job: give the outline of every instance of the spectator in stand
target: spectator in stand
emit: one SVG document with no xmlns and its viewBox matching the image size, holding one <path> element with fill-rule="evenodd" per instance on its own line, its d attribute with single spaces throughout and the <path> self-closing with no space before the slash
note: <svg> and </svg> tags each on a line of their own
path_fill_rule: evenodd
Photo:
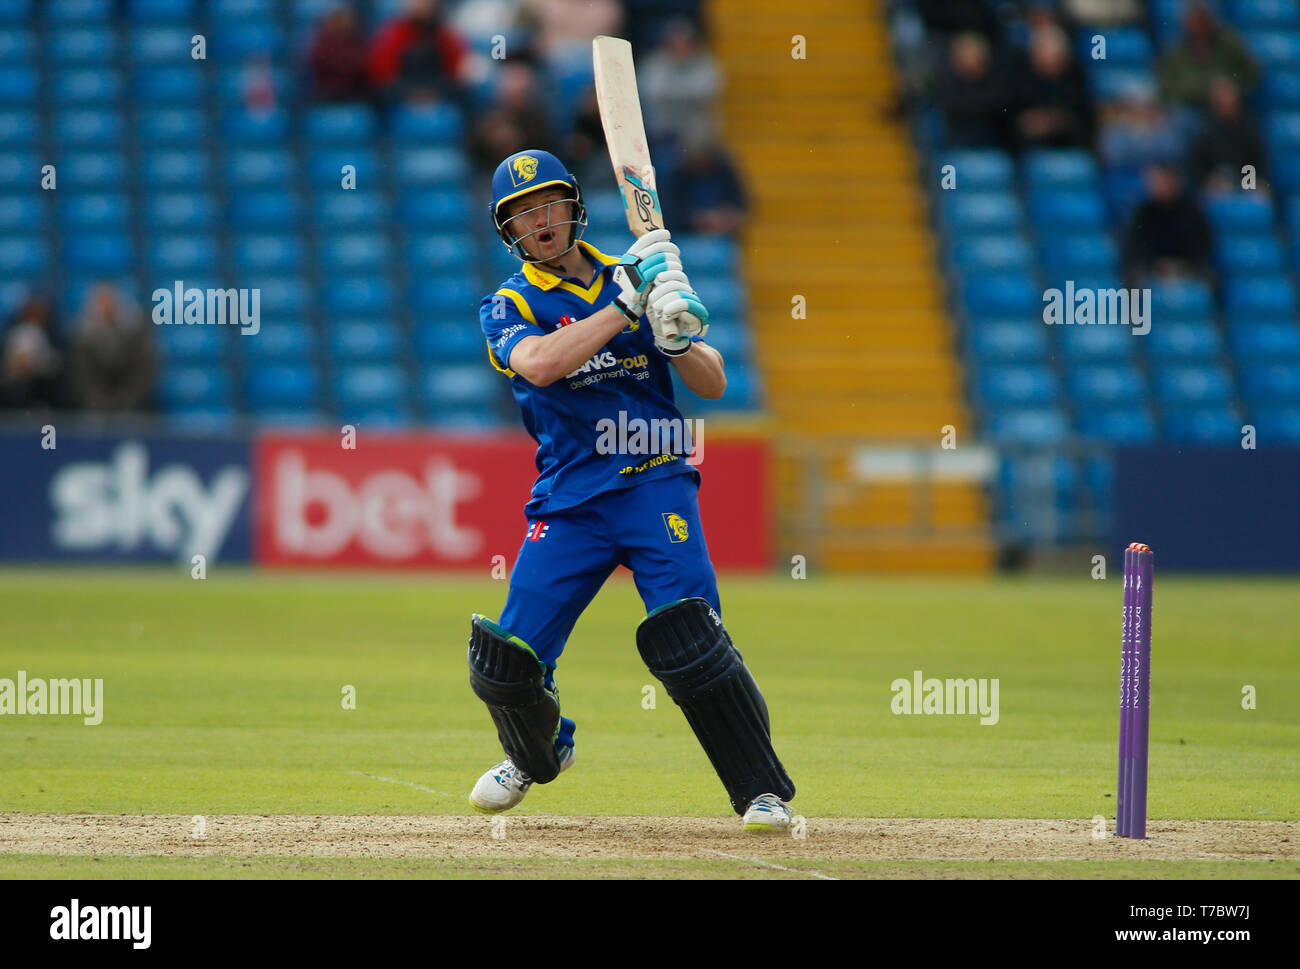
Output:
<svg viewBox="0 0 1300 969">
<path fill-rule="evenodd" d="M 1140 24 L 1145 14 L 1144 5 L 1138 0 L 1061 0 L 1061 11 L 1071 22 L 1081 25 L 1107 27 Z"/>
<path fill-rule="evenodd" d="M 703 29 L 704 20 L 701 0 L 622 0 L 624 15 L 625 33 L 619 34 L 630 40 L 635 50 L 649 49 L 657 44 L 661 38 L 664 26 L 671 20 L 686 18 Z"/>
<path fill-rule="evenodd" d="M 1092 139 L 1092 110 L 1082 74 L 1072 56 L 1066 34 L 1055 25 L 1036 27 L 1031 35 L 1025 62 L 1018 85 L 1020 98 L 1014 123 L 1018 144 L 1023 148 L 1090 147 Z"/>
<path fill-rule="evenodd" d="M 594 85 L 586 89 L 578 101 L 572 129 L 568 136 L 563 157 L 569 161 L 573 173 L 577 175 L 582 184 L 594 187 L 600 182 L 608 182 L 608 187 L 612 189 L 615 185 Z"/>
<path fill-rule="evenodd" d="M 643 102 L 648 138 L 660 153 L 672 153 L 687 135 L 685 129 L 696 125 L 701 133 L 716 130 L 716 104 L 721 88 L 721 74 L 713 57 L 704 46 L 698 27 L 688 19 L 678 17 L 665 25 L 661 44 L 647 57 L 640 68 L 639 91 Z"/>
<path fill-rule="evenodd" d="M 1184 38 L 1181 44 L 1168 50 L 1160 59 L 1158 70 L 1162 97 L 1172 102 L 1201 112 L 1208 109 L 1212 82 L 1216 77 L 1225 76 L 1233 80 L 1242 94 L 1247 97 L 1257 85 L 1260 77 L 1258 65 L 1241 40 L 1232 30 L 1218 22 L 1208 7 L 1200 0 L 1193 0 L 1187 8 L 1184 23 Z"/>
<path fill-rule="evenodd" d="M 71 391 L 75 402 L 88 409 L 109 412 L 128 412 L 146 410 L 151 404 L 155 375 L 155 353 L 151 326 L 141 309 L 123 298 L 114 284 L 99 283 L 89 291 L 78 326 L 72 353 L 71 372 Z"/>
<path fill-rule="evenodd" d="M 981 35 L 991 42 L 999 41 L 999 23 L 990 3 L 985 0 L 916 0 L 916 6 L 929 36 L 949 41 L 957 35 L 974 32 Z"/>
<path fill-rule="evenodd" d="M 1210 98 L 1210 118 L 1190 151 L 1189 165 L 1194 186 L 1199 190 L 1212 194 L 1230 193 L 1242 188 L 1243 166 L 1254 166 L 1257 188 L 1264 188 L 1267 180 L 1267 159 L 1264 144 L 1255 121 L 1244 107 L 1237 86 L 1227 77 L 1219 77 L 1212 83 Z"/>
<path fill-rule="evenodd" d="M 1003 61 L 994 59 L 990 42 L 978 33 L 968 32 L 954 36 L 949 45 L 947 62 L 938 74 L 938 98 L 946 120 L 947 144 L 951 147 L 994 147 L 1010 149 L 1012 145 L 1009 129 L 1008 106 L 1014 97 Z"/>
<path fill-rule="evenodd" d="M 1138 82 L 1128 88 L 1119 99 L 1103 105 L 1098 141 L 1098 152 L 1108 168 L 1129 170 L 1134 176 L 1151 164 L 1169 162 L 1182 157 L 1184 144 L 1176 127 L 1157 99 L 1154 89 L 1150 85 Z"/>
<path fill-rule="evenodd" d="M 405 12 L 382 26 L 373 39 L 369 53 L 369 77 L 374 88 L 390 101 L 426 102 L 444 100 L 463 105 L 465 95 L 463 86 L 470 64 L 468 47 L 462 37 L 444 22 L 440 0 L 408 0 Z"/>
<path fill-rule="evenodd" d="M 534 27 L 533 42 L 541 59 L 553 68 L 561 71 L 571 70 L 574 63 L 589 63 L 591 59 L 591 39 L 597 35 L 622 36 L 623 10 L 617 0 L 523 0 L 526 10 L 525 19 Z"/>
<path fill-rule="evenodd" d="M 309 51 L 308 64 L 312 78 L 312 96 L 316 101 L 329 102 L 364 101 L 370 96 L 370 85 L 367 70 L 367 46 L 356 11 L 344 2 L 327 13 Z"/>
<path fill-rule="evenodd" d="M 552 133 L 548 118 L 548 106 L 538 93 L 539 79 L 528 54 L 516 54 L 499 64 L 495 101 L 474 125 L 469 138 L 469 155 L 477 171 L 490 175 L 502 158 L 528 147 L 539 147 L 551 145 Z"/>
<path fill-rule="evenodd" d="M 65 354 L 58 344 L 53 318 L 53 305 L 47 296 L 33 292 L 15 315 L 0 344 L 0 407 L 26 410 L 34 408 L 52 408 L 64 405 L 64 381 Z"/>
<path fill-rule="evenodd" d="M 1126 233 L 1124 248 L 1124 266 L 1132 287 L 1152 276 L 1167 277 L 1192 276 L 1210 280 L 1211 233 L 1209 225 L 1196 199 L 1185 191 L 1178 169 L 1173 163 L 1148 166 L 1144 175 L 1149 198 L 1135 210 Z"/>
<path fill-rule="evenodd" d="M 662 188 L 661 198 L 666 218 L 673 227 L 681 226 L 689 233 L 736 236 L 743 230 L 748 206 L 746 194 L 736 167 L 713 135 L 702 129 L 692 129 L 684 141 L 682 158 Z"/>
</svg>

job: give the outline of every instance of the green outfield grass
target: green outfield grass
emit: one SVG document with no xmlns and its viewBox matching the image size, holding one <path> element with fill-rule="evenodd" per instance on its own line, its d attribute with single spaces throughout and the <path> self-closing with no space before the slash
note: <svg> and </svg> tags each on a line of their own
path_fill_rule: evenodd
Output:
<svg viewBox="0 0 1300 969">
<path fill-rule="evenodd" d="M 116 814 L 463 814 L 473 780 L 500 757 L 491 721 L 468 687 L 465 654 L 471 611 L 496 616 L 505 598 L 505 583 L 423 575 L 268 574 L 217 566 L 200 582 L 183 570 L 0 570 L 0 677 L 103 677 L 103 724 L 87 727 L 74 717 L 0 716 L 0 812 Z M 1083 568 L 1078 579 L 900 580 L 722 578 L 724 619 L 767 695 L 776 745 L 799 788 L 797 810 L 810 817 L 1085 818 L 1114 815 L 1121 594 L 1119 575 L 1095 582 Z M 1154 616 L 1149 812 L 1152 818 L 1294 820 L 1300 807 L 1300 581 L 1156 577 Z M 659 689 L 655 709 L 645 709 L 643 688 L 653 683 L 634 649 L 634 629 L 645 612 L 629 579 L 616 576 L 577 626 L 557 673 L 565 711 L 578 721 L 578 762 L 561 780 L 531 794 L 519 813 L 566 815 L 723 816 L 730 812 L 721 788 L 676 706 Z M 891 713 L 891 683 L 919 669 L 928 677 L 998 678 L 1000 712 L 997 724 L 982 727 L 975 716 L 899 716 Z M 0 858 L 0 876 L 24 871 L 21 856 Z M 343 687 L 356 687 L 356 710 L 342 709 Z M 1256 690 L 1256 710 L 1241 708 L 1246 686 Z"/>
</svg>

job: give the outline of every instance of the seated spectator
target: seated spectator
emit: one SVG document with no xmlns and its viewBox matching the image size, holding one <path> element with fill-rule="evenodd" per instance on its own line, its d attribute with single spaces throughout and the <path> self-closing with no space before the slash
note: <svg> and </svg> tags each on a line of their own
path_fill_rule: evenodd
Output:
<svg viewBox="0 0 1300 969">
<path fill-rule="evenodd" d="M 714 58 L 704 46 L 698 29 L 689 19 L 677 18 L 665 25 L 661 44 L 645 60 L 639 71 L 639 91 L 644 106 L 647 136 L 661 153 L 673 151 L 680 142 L 687 125 L 700 125 L 702 129 L 714 129 L 716 104 L 721 88 L 721 76 Z"/>
<path fill-rule="evenodd" d="M 1149 197 L 1135 211 L 1127 230 L 1124 247 L 1125 270 L 1132 286 L 1153 275 L 1163 277 L 1196 276 L 1208 279 L 1210 275 L 1211 233 L 1209 225 L 1197 201 L 1185 191 L 1177 167 L 1170 164 L 1149 166 L 1143 174 Z"/>
<path fill-rule="evenodd" d="M 523 0 L 525 20 L 533 26 L 533 43 L 540 58 L 554 69 L 564 70 L 576 62 L 591 61 L 591 39 L 598 35 L 622 36 L 623 10 L 618 0 Z"/>
<path fill-rule="evenodd" d="M 361 29 L 356 11 L 347 4 L 340 4 L 327 13 L 309 51 L 308 64 L 312 78 L 312 95 L 315 100 L 325 102 L 344 102 L 365 100 L 370 94 L 367 61 L 366 39 Z"/>
<path fill-rule="evenodd" d="M 727 154 L 712 135 L 702 130 L 692 130 L 683 146 L 684 151 L 681 159 L 661 188 L 661 199 L 666 219 L 671 226 L 692 233 L 736 236 L 743 230 L 747 211 L 747 199 L 739 174 Z"/>
<path fill-rule="evenodd" d="M 75 402 L 91 410 L 123 412 L 146 410 L 150 405 L 155 376 L 155 355 L 152 327 L 140 308 L 124 299 L 113 284 L 101 283 L 91 289 L 77 327 L 71 362 L 71 392 Z"/>
<path fill-rule="evenodd" d="M 1145 14 L 1144 5 L 1138 0 L 1061 0 L 1061 12 L 1072 22 L 1080 25 L 1105 27 L 1140 24 Z"/>
<path fill-rule="evenodd" d="M 1233 80 L 1242 94 L 1247 97 L 1257 85 L 1260 77 L 1258 65 L 1236 33 L 1220 23 L 1202 0 L 1194 0 L 1188 6 L 1184 22 L 1184 38 L 1182 43 L 1170 49 L 1159 59 L 1158 72 L 1162 96 L 1179 105 L 1199 111 L 1205 111 L 1209 105 L 1211 84 L 1216 77 L 1225 76 Z"/>
<path fill-rule="evenodd" d="M 0 344 L 0 407 L 20 409 L 60 407 L 64 404 L 63 379 L 66 356 L 58 345 L 52 305 L 48 297 L 32 293 L 15 315 Z"/>
<path fill-rule="evenodd" d="M 947 144 L 951 147 L 1011 147 L 1008 118 L 1008 106 L 1013 96 L 1004 63 L 995 59 L 989 42 L 979 34 L 967 32 L 954 37 L 949 45 L 947 62 L 940 70 L 938 80 L 938 97 L 945 116 L 947 131 Z"/>
<path fill-rule="evenodd" d="M 1152 164 L 1172 161 L 1182 157 L 1184 143 L 1177 128 L 1157 99 L 1154 90 L 1148 85 L 1139 83 L 1131 87 L 1117 100 L 1103 105 L 1098 138 L 1098 151 L 1106 166 L 1136 172 Z"/>
<path fill-rule="evenodd" d="M 439 0 L 407 0 L 407 11 L 382 26 L 373 39 L 369 54 L 369 77 L 375 89 L 389 99 L 399 101 L 462 101 L 464 96 L 462 85 L 470 66 L 469 51 L 464 39 L 445 23 Z"/>
<path fill-rule="evenodd" d="M 1256 187 L 1264 187 L 1267 179 L 1267 159 L 1263 141 L 1254 120 L 1243 106 L 1237 86 L 1227 77 L 1219 77 L 1211 84 L 1210 117 L 1204 129 L 1192 147 L 1189 162 L 1193 184 L 1200 190 L 1213 194 L 1233 192 L 1242 187 L 1243 167 L 1249 165 L 1255 168 Z"/>
<path fill-rule="evenodd" d="M 1026 61 L 1017 84 L 1020 96 L 1014 123 L 1018 144 L 1024 148 L 1090 147 L 1092 122 L 1091 107 L 1083 77 L 1072 57 L 1067 37 L 1057 26 L 1036 27 L 1031 35 Z"/>
<path fill-rule="evenodd" d="M 470 133 L 468 149 L 472 163 L 478 171 L 490 174 L 504 157 L 527 147 L 543 147 L 552 143 L 552 133 L 548 120 L 548 105 L 538 93 L 539 82 L 537 74 L 527 56 L 516 55 L 499 63 L 497 88 L 494 103 L 477 121 Z"/>
</svg>

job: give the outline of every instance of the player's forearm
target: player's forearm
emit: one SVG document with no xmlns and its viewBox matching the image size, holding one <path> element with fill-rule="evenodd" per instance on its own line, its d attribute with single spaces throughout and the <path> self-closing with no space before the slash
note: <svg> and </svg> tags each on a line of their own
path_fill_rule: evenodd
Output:
<svg viewBox="0 0 1300 969">
<path fill-rule="evenodd" d="M 722 397 L 726 387 L 726 379 L 723 358 L 718 351 L 702 342 L 696 342 L 688 353 L 670 358 L 671 362 L 676 366 L 685 386 L 699 397 L 711 400 L 716 400 Z"/>
<path fill-rule="evenodd" d="M 510 367 L 535 386 L 547 386 L 582 366 L 602 347 L 628 325 L 628 319 L 611 304 L 584 319 L 562 327 L 544 336 L 530 337 L 521 341 L 511 353 Z"/>
</svg>

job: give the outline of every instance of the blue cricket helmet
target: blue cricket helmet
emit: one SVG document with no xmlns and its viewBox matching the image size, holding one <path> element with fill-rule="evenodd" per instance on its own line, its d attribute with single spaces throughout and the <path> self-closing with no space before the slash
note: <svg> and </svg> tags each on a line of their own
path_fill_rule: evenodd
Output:
<svg viewBox="0 0 1300 969">
<path fill-rule="evenodd" d="M 575 226 L 570 249 L 575 245 L 587 223 L 586 208 L 578 181 L 553 154 L 541 150 L 527 149 L 508 156 L 499 164 L 493 176 L 490 212 L 493 224 L 506 247 L 522 261 L 531 261 L 522 248 L 520 239 L 516 239 L 507 232 L 501 217 L 501 207 L 514 199 L 539 189 L 559 185 L 567 187 L 575 204 L 574 218 L 555 226 L 570 224 Z"/>
</svg>

